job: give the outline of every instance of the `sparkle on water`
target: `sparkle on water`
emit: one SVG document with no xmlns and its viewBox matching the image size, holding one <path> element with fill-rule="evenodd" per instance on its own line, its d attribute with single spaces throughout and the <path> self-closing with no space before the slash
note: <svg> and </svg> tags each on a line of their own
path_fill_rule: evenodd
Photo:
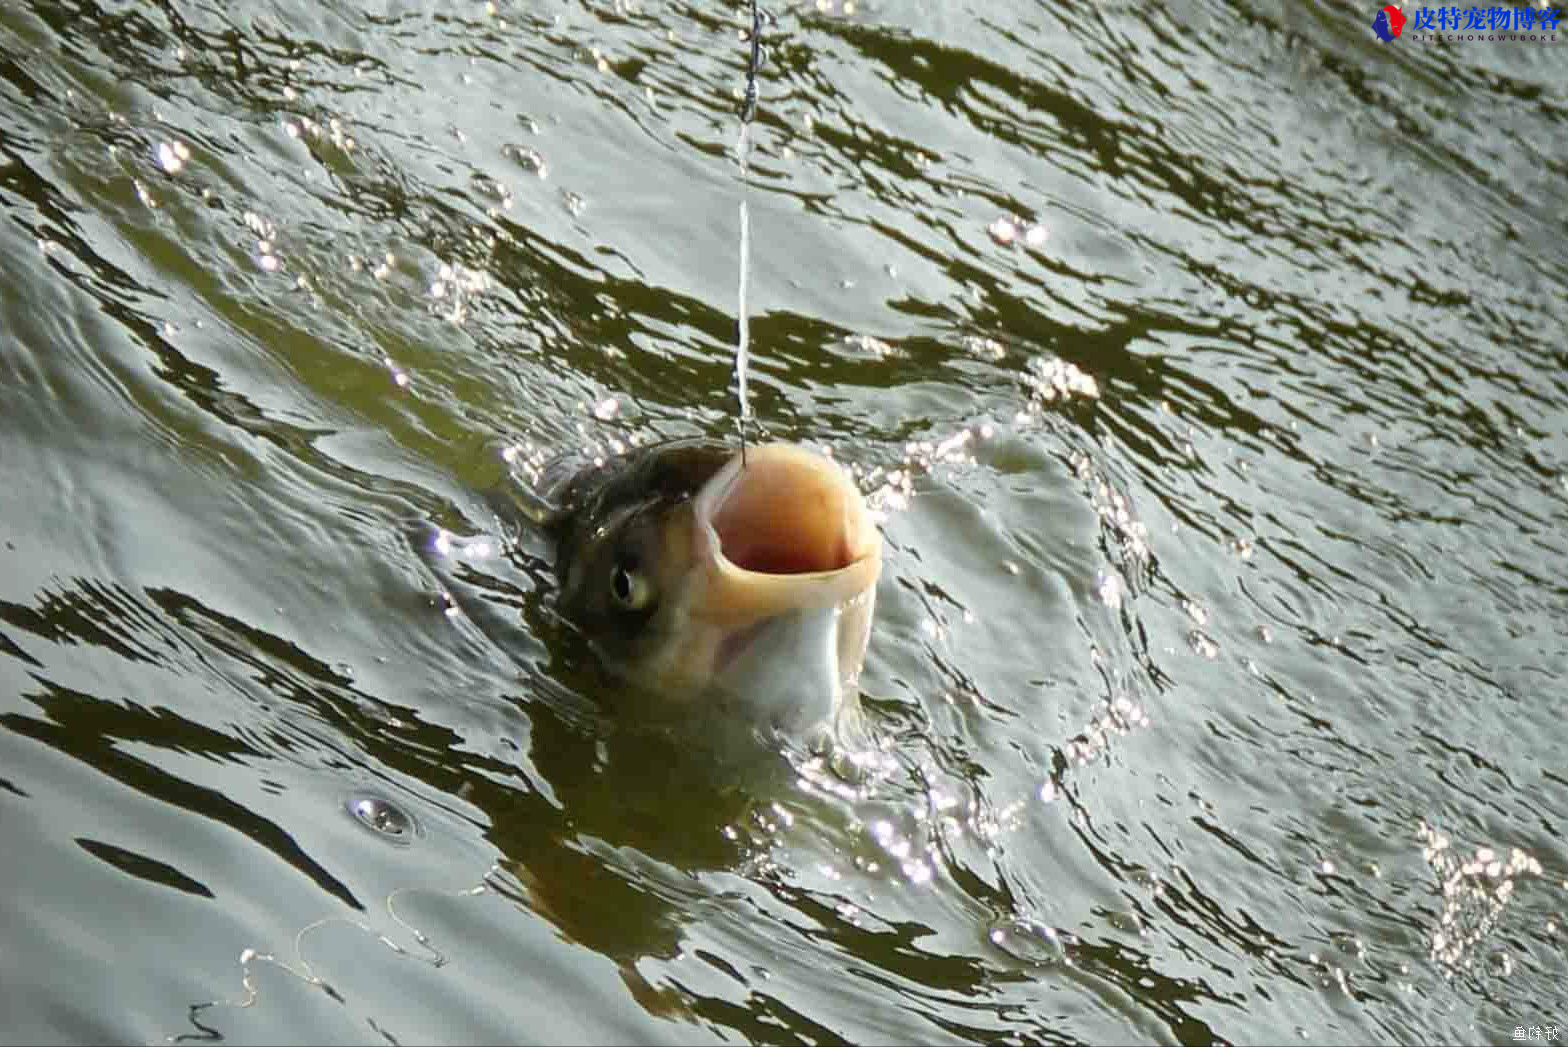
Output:
<svg viewBox="0 0 1568 1047">
<path fill-rule="evenodd" d="M 543 10 L 492 1 L 443 11 L 86 6 L 65 27 L 47 5 L 9 5 L 2 16 L 8 352 L 0 362 L 9 500 L 0 657 L 15 683 L 0 715 L 8 895 L 7 1021 L 63 1039 L 250 1038 L 482 1038 L 530 1027 L 542 1038 L 1045 1041 L 1486 1040 L 1565 1019 L 1563 801 L 1553 706 L 1562 684 L 1565 470 L 1556 161 L 1544 50 L 1364 50 L 1365 16 L 1178 19 L 1134 5 L 1079 19 L 1038 4 L 958 9 L 831 0 L 774 10 L 751 149 L 756 365 L 749 376 L 760 422 L 849 466 L 889 539 L 864 696 L 874 731 L 866 746 L 788 758 L 789 786 L 745 800 L 661 786 L 676 771 L 568 702 L 601 686 L 552 631 L 535 546 L 497 533 L 474 491 L 497 471 L 533 490 L 561 449 L 599 460 L 666 437 L 731 433 L 725 381 L 736 309 L 734 131 L 744 13 L 608 0 Z M 479 586 L 524 639 L 514 660 L 468 627 L 457 584 Z M 238 979 L 239 1020 L 199 1002 Z M 454 588 L 432 584 L 413 552 L 447 560 Z M 316 1012 L 275 969 L 323 992 Z M 1389 209 L 1414 184 L 1422 206 Z"/>
</svg>

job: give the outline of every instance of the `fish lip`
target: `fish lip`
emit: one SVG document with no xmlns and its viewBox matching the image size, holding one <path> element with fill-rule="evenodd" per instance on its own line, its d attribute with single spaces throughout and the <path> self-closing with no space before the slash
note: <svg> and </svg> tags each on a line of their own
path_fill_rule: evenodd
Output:
<svg viewBox="0 0 1568 1047">
<path fill-rule="evenodd" d="M 741 628 L 785 613 L 842 605 L 875 585 L 881 567 L 881 535 L 859 491 L 844 468 L 830 458 L 791 444 L 766 444 L 735 454 L 699 489 L 694 498 L 693 554 L 705 577 L 704 596 L 694 613 Z"/>
</svg>

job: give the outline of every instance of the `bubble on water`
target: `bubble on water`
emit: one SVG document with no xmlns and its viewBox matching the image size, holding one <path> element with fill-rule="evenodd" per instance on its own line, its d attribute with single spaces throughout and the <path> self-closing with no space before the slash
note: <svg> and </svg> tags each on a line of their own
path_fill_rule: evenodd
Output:
<svg viewBox="0 0 1568 1047">
<path fill-rule="evenodd" d="M 524 170 L 536 176 L 542 180 L 548 178 L 548 165 L 542 153 L 538 150 L 528 146 L 512 145 L 507 145 L 502 147 L 502 154 L 514 162 Z"/>
<path fill-rule="evenodd" d="M 1202 630 L 1194 629 L 1189 632 L 1187 638 L 1190 649 L 1196 654 L 1206 659 L 1212 660 L 1218 657 L 1219 651 L 1217 643 Z"/>
<path fill-rule="evenodd" d="M 415 836 L 422 835 L 422 831 L 414 817 L 393 801 L 380 794 L 372 792 L 355 792 L 344 800 L 345 810 L 362 826 L 389 842 L 404 845 L 410 844 Z"/>
<path fill-rule="evenodd" d="M 996 920 L 988 927 L 987 936 L 991 943 L 1014 958 L 1034 966 L 1072 965 L 1066 948 L 1072 943 L 1070 937 L 1059 932 L 1044 922 L 1025 917 L 1011 916 Z"/>
<path fill-rule="evenodd" d="M 511 210 L 514 204 L 514 196 L 509 186 L 498 180 L 482 175 L 475 175 L 472 179 L 472 183 L 477 193 L 494 201 L 501 211 Z M 498 214 L 495 208 L 489 208 L 487 212 L 493 217 Z"/>
<path fill-rule="evenodd" d="M 1195 629 L 1189 632 L 1187 638 L 1189 646 L 1193 652 L 1204 658 L 1212 660 L 1218 656 L 1219 649 L 1215 641 L 1201 630 Z"/>
</svg>

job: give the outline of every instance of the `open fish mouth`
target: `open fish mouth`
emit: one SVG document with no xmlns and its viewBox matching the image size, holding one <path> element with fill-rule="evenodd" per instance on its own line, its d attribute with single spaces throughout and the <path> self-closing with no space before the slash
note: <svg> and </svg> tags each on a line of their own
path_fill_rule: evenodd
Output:
<svg viewBox="0 0 1568 1047">
<path fill-rule="evenodd" d="M 830 459 L 793 445 L 768 444 L 734 456 L 698 490 L 693 500 L 692 554 L 704 581 L 689 613 L 712 624 L 719 634 L 709 672 L 725 689 L 745 696 L 746 704 L 773 709 L 775 723 L 820 712 L 857 681 L 868 640 L 881 558 L 881 534 L 847 470 Z"/>
<path fill-rule="evenodd" d="M 556 543 L 557 606 L 562 618 L 588 640 L 609 672 L 632 685 L 630 692 L 654 700 L 635 705 L 657 716 L 728 711 L 782 728 L 836 718 L 844 705 L 858 705 L 856 690 L 869 638 L 882 557 L 881 534 L 850 472 L 829 457 L 793 444 L 769 444 L 738 451 L 702 441 L 671 441 L 571 475 L 551 496 L 557 508 L 544 524 Z"/>
<path fill-rule="evenodd" d="M 873 587 L 881 567 L 881 537 L 860 493 L 845 469 L 830 459 L 791 445 L 771 444 L 738 453 L 701 487 L 694 499 L 694 554 L 709 575 L 705 601 L 696 613 L 740 623 L 760 620 L 782 614 L 838 606 Z"/>
</svg>

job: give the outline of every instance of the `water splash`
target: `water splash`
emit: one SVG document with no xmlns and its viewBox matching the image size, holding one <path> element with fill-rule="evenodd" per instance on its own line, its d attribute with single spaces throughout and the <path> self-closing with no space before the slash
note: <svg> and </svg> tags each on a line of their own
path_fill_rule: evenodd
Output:
<svg viewBox="0 0 1568 1047">
<path fill-rule="evenodd" d="M 428 288 L 432 311 L 460 327 L 467 318 L 471 302 L 492 288 L 494 282 L 486 271 L 458 263 L 442 262 Z"/>
<path fill-rule="evenodd" d="M 1496 929 L 1515 890 L 1516 881 L 1528 876 L 1539 877 L 1543 871 L 1540 861 L 1516 846 L 1505 856 L 1490 847 L 1478 847 L 1466 858 L 1455 851 L 1450 836 L 1423 820 L 1418 827 L 1423 859 L 1440 879 L 1441 906 L 1437 926 L 1431 930 L 1429 957 L 1451 973 L 1474 969 L 1476 948 Z"/>
</svg>

